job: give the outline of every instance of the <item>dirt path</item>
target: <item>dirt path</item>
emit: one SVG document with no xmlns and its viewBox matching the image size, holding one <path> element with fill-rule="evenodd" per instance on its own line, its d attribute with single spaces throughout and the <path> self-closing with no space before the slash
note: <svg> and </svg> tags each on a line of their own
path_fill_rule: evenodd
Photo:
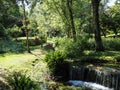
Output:
<svg viewBox="0 0 120 90">
<path fill-rule="evenodd" d="M 37 58 L 42 59 L 43 59 L 45 55 L 45 51 L 44 53 L 43 51 L 39 49 L 34 49 L 36 50 L 31 51 L 31 54 L 35 55 Z"/>
</svg>

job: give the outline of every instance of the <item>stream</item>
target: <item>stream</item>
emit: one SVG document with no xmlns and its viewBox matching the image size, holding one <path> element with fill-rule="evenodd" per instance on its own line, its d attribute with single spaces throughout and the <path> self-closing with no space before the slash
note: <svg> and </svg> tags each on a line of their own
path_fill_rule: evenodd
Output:
<svg viewBox="0 0 120 90">
<path fill-rule="evenodd" d="M 90 66 L 88 67 L 72 66 L 72 68 L 70 70 L 70 78 L 68 82 L 72 85 L 75 86 L 84 86 L 92 89 L 93 90 L 120 90 L 120 71 L 113 68 L 105 67 L 99 67 L 101 66 L 97 67 Z"/>
<path fill-rule="evenodd" d="M 86 82 L 77 80 L 70 80 L 67 82 L 73 86 L 79 87 L 80 86 L 89 88 L 93 90 L 114 90 L 114 89 L 103 86 L 102 85 L 90 82 Z"/>
</svg>

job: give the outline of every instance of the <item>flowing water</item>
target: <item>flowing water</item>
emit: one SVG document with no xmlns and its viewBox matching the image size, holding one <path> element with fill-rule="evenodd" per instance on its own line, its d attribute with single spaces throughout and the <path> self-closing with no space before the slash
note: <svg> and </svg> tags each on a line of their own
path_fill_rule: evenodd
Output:
<svg viewBox="0 0 120 90">
<path fill-rule="evenodd" d="M 92 87 L 97 86 L 102 87 L 99 85 L 102 85 L 109 88 L 113 88 L 113 90 L 120 90 L 120 71 L 117 70 L 112 68 L 104 67 L 98 67 L 94 68 L 88 67 L 83 67 L 73 66 L 70 71 L 70 80 L 74 80 L 71 82 L 74 86 L 75 82 L 77 85 L 78 83 L 82 85 L 83 83 L 83 85 Z M 104 89 L 100 88 L 102 89 L 93 89 L 96 90 L 110 90 L 108 89 Z M 93 83 L 86 83 L 88 82 L 95 82 Z M 78 81 L 73 81 L 76 80 Z M 86 82 L 81 82 L 84 81 Z"/>
<path fill-rule="evenodd" d="M 113 89 L 103 86 L 102 85 L 90 82 L 87 82 L 75 80 L 69 80 L 68 83 L 72 85 L 77 87 L 80 86 L 89 88 L 93 90 L 113 90 Z"/>
</svg>

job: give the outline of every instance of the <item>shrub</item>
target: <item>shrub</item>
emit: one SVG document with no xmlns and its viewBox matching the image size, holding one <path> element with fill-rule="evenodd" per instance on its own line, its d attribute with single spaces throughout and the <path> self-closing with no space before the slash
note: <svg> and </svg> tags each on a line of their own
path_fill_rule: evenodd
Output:
<svg viewBox="0 0 120 90">
<path fill-rule="evenodd" d="M 105 38 L 107 39 L 103 39 L 103 44 L 106 50 L 110 50 L 115 51 L 113 50 L 120 51 L 120 39 L 118 38 Z"/>
<path fill-rule="evenodd" d="M 21 72 L 14 72 L 9 78 L 8 76 L 8 80 L 9 86 L 10 84 L 13 89 L 14 90 L 36 90 L 37 88 L 37 84 L 33 81 L 29 78 L 31 77 L 29 77 L 24 74 L 19 73 Z"/>
<path fill-rule="evenodd" d="M 42 34 L 41 35 L 39 34 L 38 36 L 41 43 L 46 43 L 47 39 L 46 35 Z"/>
<path fill-rule="evenodd" d="M 58 45 L 58 49 L 63 52 L 66 56 L 68 58 L 75 58 L 80 56 L 83 55 L 83 51 L 88 48 L 88 38 L 85 34 L 84 36 L 79 36 L 77 37 L 77 41 L 75 42 L 71 39 L 67 38 L 59 40 L 61 41 L 59 43 L 56 39 L 57 42 L 55 43 Z"/>
<path fill-rule="evenodd" d="M 10 40 L 0 40 L 0 50 L 1 54 L 3 52 L 10 52 L 19 53 L 24 51 L 25 49 L 25 47 L 20 43 Z"/>
<path fill-rule="evenodd" d="M 57 80 L 67 80 L 68 79 L 69 69 L 69 64 L 66 62 L 64 60 L 65 57 L 64 56 L 61 52 L 57 51 L 52 51 L 46 55 L 45 60 L 47 62 L 51 75 L 53 75 L 56 81 Z"/>
<path fill-rule="evenodd" d="M 20 28 L 15 25 L 16 26 L 11 27 L 13 28 L 8 28 L 7 31 L 7 35 L 11 35 L 9 36 L 16 38 L 22 36 L 22 32 Z"/>
</svg>

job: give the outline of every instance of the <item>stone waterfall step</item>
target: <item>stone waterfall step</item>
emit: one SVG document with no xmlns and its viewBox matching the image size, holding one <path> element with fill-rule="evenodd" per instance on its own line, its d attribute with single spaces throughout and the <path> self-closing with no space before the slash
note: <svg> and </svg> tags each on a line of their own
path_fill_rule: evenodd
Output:
<svg viewBox="0 0 120 90">
<path fill-rule="evenodd" d="M 79 80 L 89 82 L 91 82 L 102 85 L 106 87 L 113 88 L 113 90 L 120 90 L 120 71 L 112 68 L 106 67 L 83 67 L 73 66 L 70 71 L 70 79 L 68 80 Z"/>
</svg>

